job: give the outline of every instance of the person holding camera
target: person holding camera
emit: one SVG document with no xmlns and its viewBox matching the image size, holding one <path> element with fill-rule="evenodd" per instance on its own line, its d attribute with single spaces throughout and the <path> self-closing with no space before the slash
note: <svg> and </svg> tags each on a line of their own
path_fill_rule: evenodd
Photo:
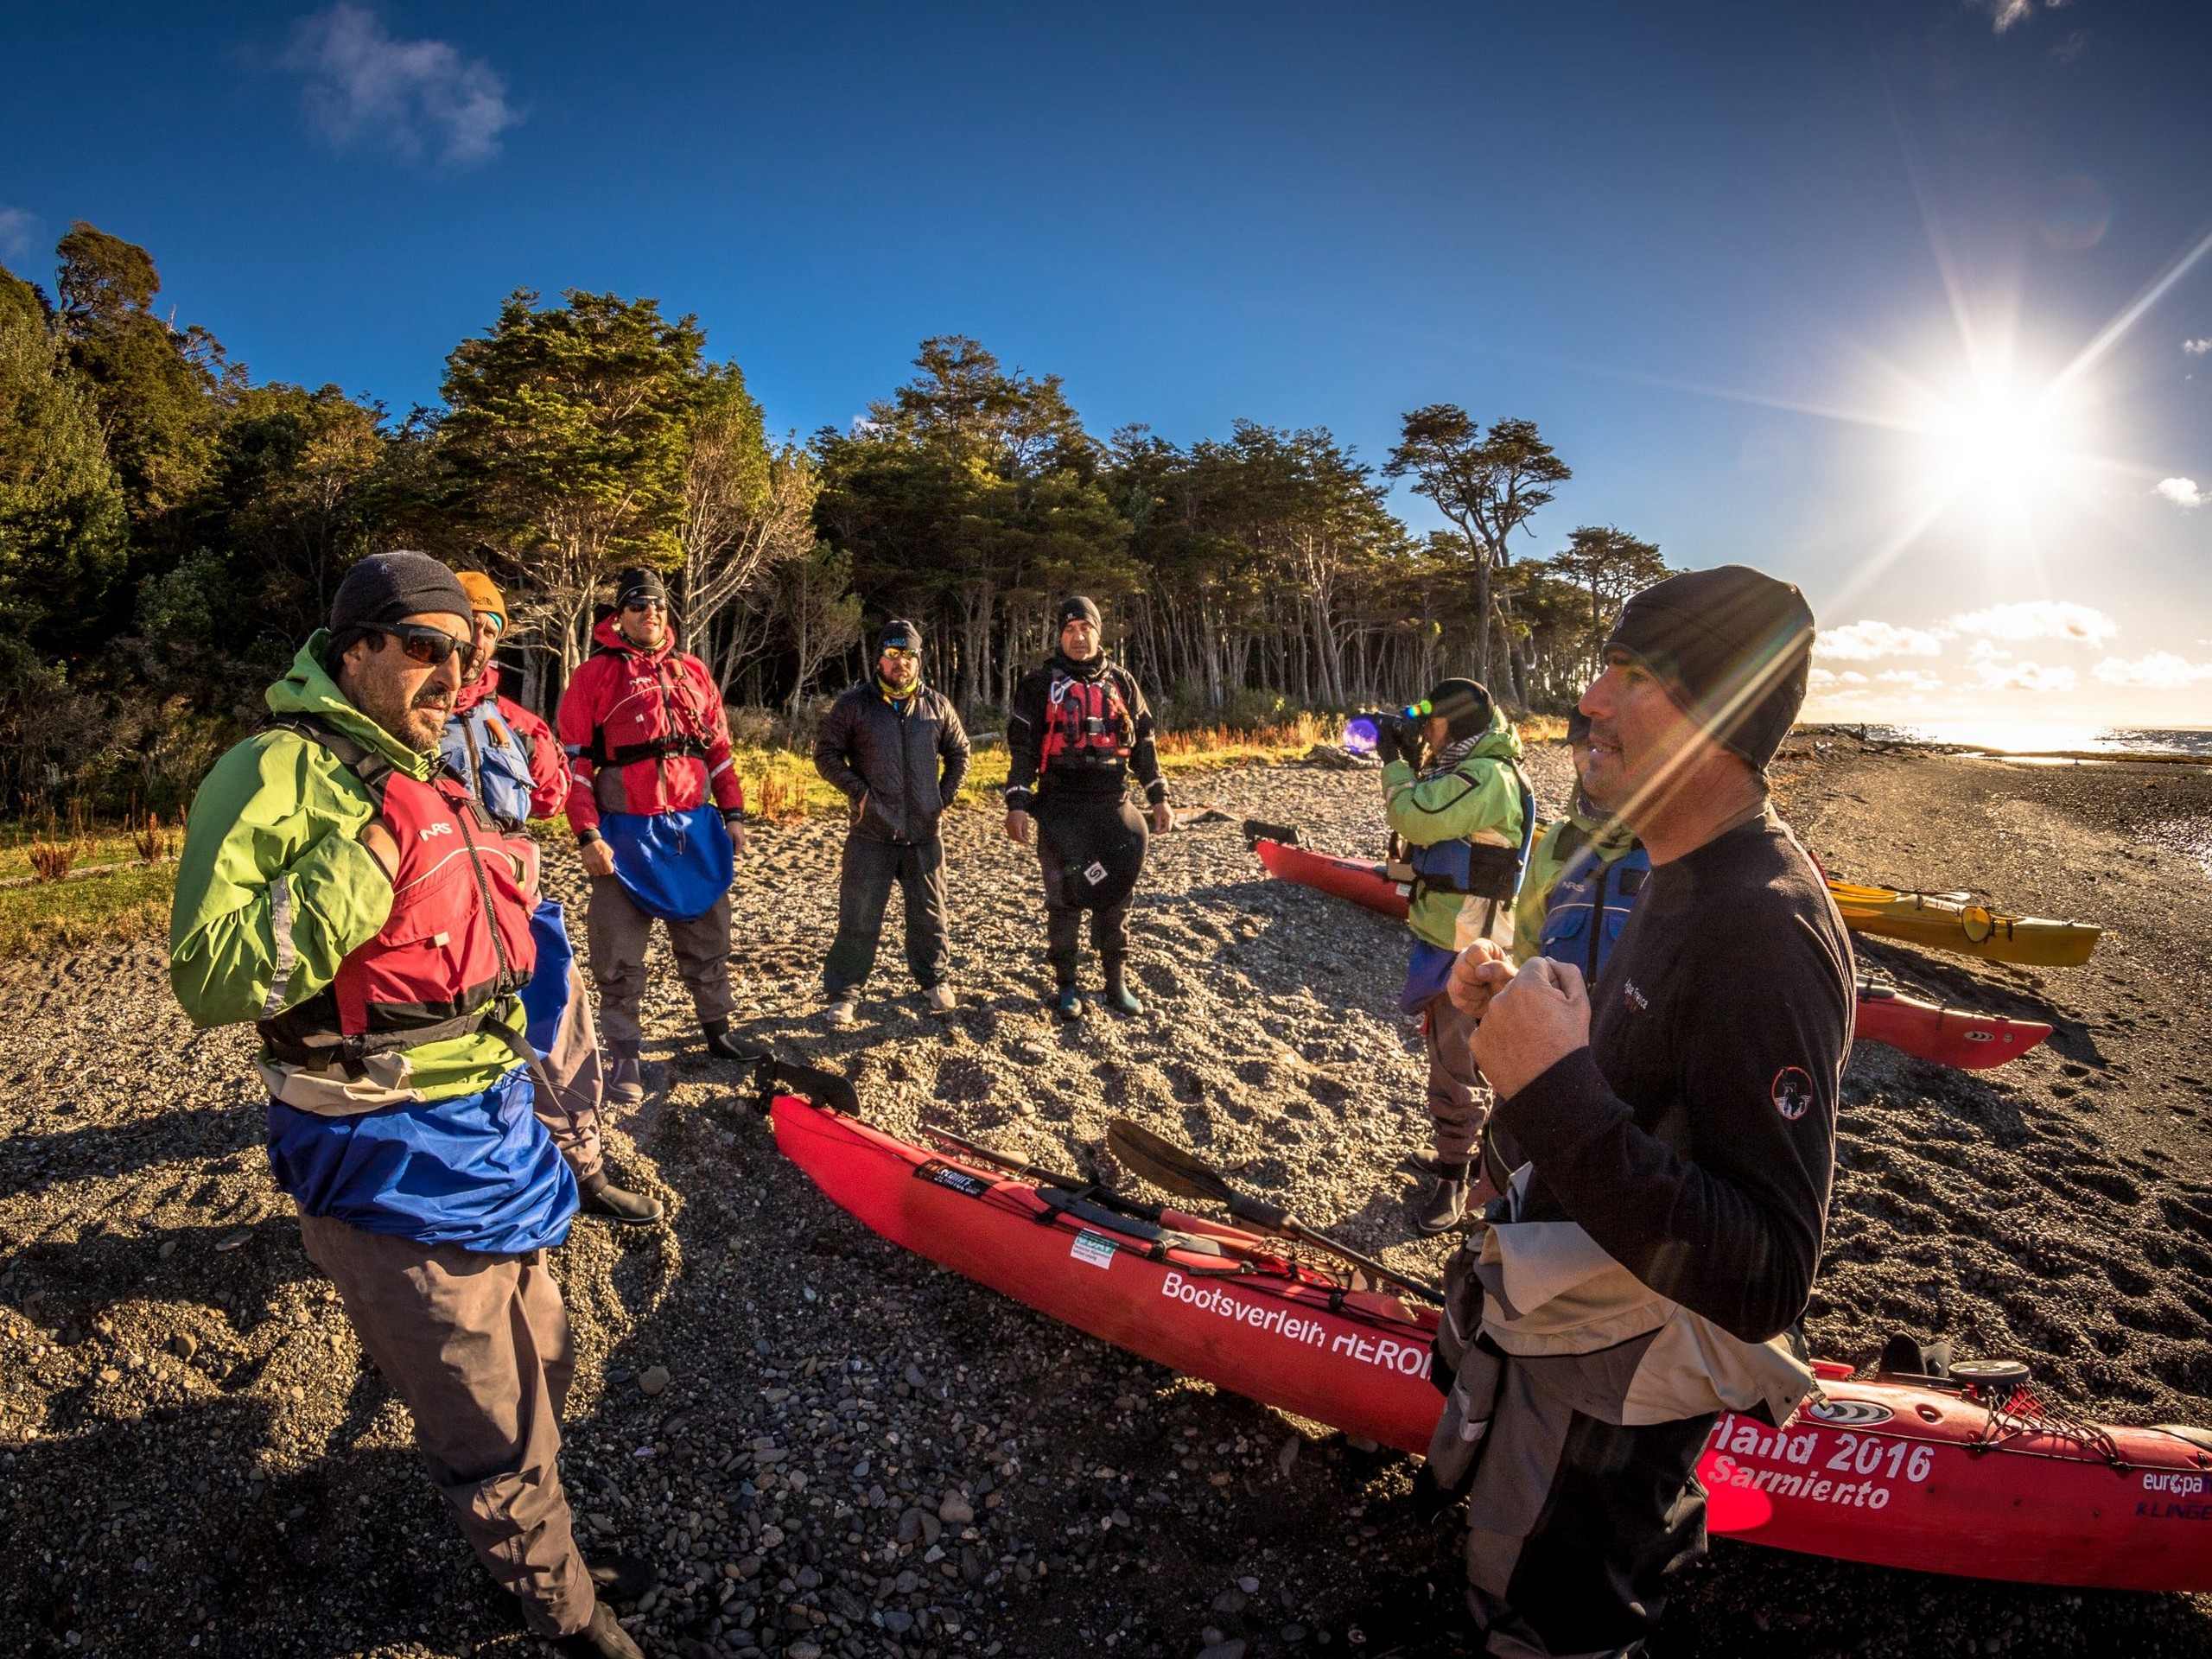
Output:
<svg viewBox="0 0 2212 1659">
<path fill-rule="evenodd" d="M 1478 682 L 1452 677 L 1397 719 L 1376 721 L 1388 823 L 1405 854 L 1402 868 L 1411 886 L 1408 924 L 1414 938 L 1399 1008 L 1409 1018 L 1420 1016 L 1428 1061 L 1427 1103 L 1433 1122 L 1433 1157 L 1414 1161 L 1434 1176 L 1434 1185 L 1415 1214 L 1415 1226 L 1427 1234 L 1459 1227 L 1465 1217 L 1470 1170 L 1489 1111 L 1489 1095 L 1470 1053 L 1474 1026 L 1445 995 L 1453 959 L 1473 940 L 1510 930 L 1510 912 L 1533 818 L 1533 796 L 1519 766 L 1521 743 L 1513 725 Z"/>
<path fill-rule="evenodd" d="M 872 971 L 890 889 L 895 880 L 905 893 L 906 960 L 933 1014 L 951 1014 L 956 1005 L 950 984 L 941 815 L 957 794 L 970 762 L 969 743 L 951 700 L 922 682 L 920 630 L 912 622 L 894 619 L 881 630 L 874 673 L 838 696 L 825 716 L 812 753 L 817 772 L 851 801 L 853 817 L 840 865 L 838 928 L 824 964 L 825 1023 L 841 1028 L 855 1022 L 860 988 Z"/>
<path fill-rule="evenodd" d="M 1132 674 L 1109 658 L 1102 645 L 1102 613 L 1090 599 L 1071 595 L 1058 607 L 1059 650 L 1017 686 L 1009 711 L 1006 834 L 1019 845 L 1029 843 L 1033 816 L 1047 911 L 1048 957 L 1055 975 L 1054 1012 L 1063 1021 L 1080 1019 L 1084 1008 L 1076 980 L 1082 912 L 1091 912 L 1091 939 L 1103 966 L 1105 1005 L 1118 1014 L 1135 1015 L 1143 1007 L 1126 982 L 1128 899 L 1147 850 L 1147 823 L 1125 800 L 1127 775 L 1133 770 L 1147 793 L 1151 833 L 1166 833 L 1173 823 L 1154 746 L 1152 715 Z"/>
</svg>

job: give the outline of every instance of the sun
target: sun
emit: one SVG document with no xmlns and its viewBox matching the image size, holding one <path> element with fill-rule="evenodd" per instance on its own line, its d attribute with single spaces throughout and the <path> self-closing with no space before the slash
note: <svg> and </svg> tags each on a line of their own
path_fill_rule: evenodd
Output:
<svg viewBox="0 0 2212 1659">
<path fill-rule="evenodd" d="M 2001 513 L 2019 510 L 2030 496 L 2050 481 L 2063 458 L 2056 421 L 2048 397 L 2022 396 L 2005 385 L 1986 387 L 1969 400 L 1953 405 L 1933 424 L 1946 486 L 1951 494 Z"/>
</svg>

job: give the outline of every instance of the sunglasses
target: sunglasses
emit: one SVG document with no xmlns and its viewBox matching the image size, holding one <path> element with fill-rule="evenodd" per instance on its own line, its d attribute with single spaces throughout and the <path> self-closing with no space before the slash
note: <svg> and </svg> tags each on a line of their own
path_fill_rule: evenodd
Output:
<svg viewBox="0 0 2212 1659">
<path fill-rule="evenodd" d="M 413 663 L 435 667 L 442 664 L 457 652 L 466 653 L 470 648 L 470 642 L 456 639 L 440 630 L 424 625 L 391 624 L 374 630 L 394 639 L 405 656 Z"/>
<path fill-rule="evenodd" d="M 900 663 L 918 661 L 920 653 L 917 651 L 898 648 L 888 648 L 880 654 L 885 658 Z"/>
<path fill-rule="evenodd" d="M 623 607 L 625 611 L 644 612 L 648 611 L 665 612 L 667 606 L 665 601 L 658 599 L 626 601 Z"/>
</svg>

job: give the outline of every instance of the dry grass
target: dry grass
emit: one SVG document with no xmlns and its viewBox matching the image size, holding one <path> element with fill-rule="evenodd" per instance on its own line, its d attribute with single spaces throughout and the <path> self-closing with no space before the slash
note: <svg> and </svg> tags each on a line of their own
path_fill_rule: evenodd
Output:
<svg viewBox="0 0 2212 1659">
<path fill-rule="evenodd" d="M 165 826 L 157 812 L 149 814 L 146 820 L 131 830 L 131 840 L 143 862 L 152 864 L 173 858 L 177 853 L 181 838 L 179 828 L 173 826 Z"/>
</svg>

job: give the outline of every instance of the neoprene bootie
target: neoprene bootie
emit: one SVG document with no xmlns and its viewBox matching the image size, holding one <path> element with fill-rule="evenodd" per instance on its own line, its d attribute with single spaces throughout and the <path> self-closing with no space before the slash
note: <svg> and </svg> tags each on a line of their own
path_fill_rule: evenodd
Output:
<svg viewBox="0 0 2212 1659">
<path fill-rule="evenodd" d="M 605 1098 L 610 1104 L 621 1107 L 635 1107 L 642 1103 L 644 1093 L 640 1060 L 633 1056 L 607 1058 L 606 1064 Z"/>
<path fill-rule="evenodd" d="M 604 1599 L 596 1603 L 590 1620 L 582 1629 L 554 1640 L 551 1646 L 568 1659 L 645 1659 L 642 1650 L 620 1624 L 611 1605 Z"/>
<path fill-rule="evenodd" d="M 1128 988 L 1123 979 L 1117 975 L 1108 977 L 1102 999 L 1105 1007 L 1111 1012 L 1125 1016 L 1133 1016 L 1143 1013 L 1143 1004 Z"/>
<path fill-rule="evenodd" d="M 1062 1021 L 1074 1021 L 1082 1019 L 1084 1010 L 1083 999 L 1077 988 L 1071 984 L 1059 988 L 1052 1005 L 1055 1017 Z"/>
<path fill-rule="evenodd" d="M 767 1051 L 733 1036 L 729 1031 L 730 1020 L 724 1017 L 702 1022 L 705 1046 L 709 1055 L 717 1058 L 743 1062 L 757 1061 L 766 1057 Z"/>
<path fill-rule="evenodd" d="M 1465 1179 L 1439 1179 L 1427 1202 L 1415 1217 L 1416 1230 L 1425 1234 L 1437 1234 L 1458 1229 L 1464 1222 L 1466 1211 L 1467 1184 Z"/>
<path fill-rule="evenodd" d="M 579 1182 L 579 1213 L 626 1225 L 645 1225 L 659 1220 L 664 1211 L 659 1200 L 614 1185 L 603 1169 Z"/>
</svg>

